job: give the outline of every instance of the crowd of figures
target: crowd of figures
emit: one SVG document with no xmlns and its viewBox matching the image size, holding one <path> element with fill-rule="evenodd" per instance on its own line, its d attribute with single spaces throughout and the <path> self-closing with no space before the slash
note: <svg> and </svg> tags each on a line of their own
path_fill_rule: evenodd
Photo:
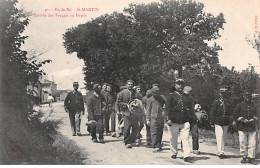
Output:
<svg viewBox="0 0 260 168">
<path fill-rule="evenodd" d="M 93 84 L 93 90 L 89 92 L 87 97 L 84 101 L 82 95 L 78 90 L 78 82 L 73 83 L 74 90 L 68 94 L 64 102 L 65 111 L 69 113 L 70 122 L 73 136 L 81 136 L 80 129 L 81 115 L 85 114 L 84 103 L 87 105 L 88 121 L 86 125 L 94 143 L 100 142 L 105 144 L 104 135 L 110 135 L 114 137 L 118 137 L 123 136 L 125 147 L 129 149 L 140 144 L 142 136 L 141 131 L 145 125 L 146 129 L 146 146 L 153 148 L 156 153 L 162 150 L 162 141 L 164 126 L 166 124 L 170 134 L 171 158 L 176 160 L 178 152 L 178 138 L 180 139 L 183 151 L 183 156 L 185 163 L 194 161 L 190 155 L 189 135 L 191 131 L 192 139 L 192 150 L 194 154 L 200 154 L 199 147 L 199 140 L 198 123 L 202 123 L 209 120 L 211 125 L 215 127 L 215 133 L 217 144 L 217 154 L 221 160 L 226 157 L 224 153 L 225 139 L 230 125 L 238 129 L 240 146 L 240 153 L 242 157 L 241 163 L 254 163 L 256 152 L 256 145 L 258 113 L 257 107 L 252 101 L 252 93 L 246 92 L 243 94 L 244 100 L 240 103 L 236 105 L 235 110 L 231 110 L 229 102 L 226 97 L 227 89 L 220 87 L 219 94 L 219 98 L 215 100 L 208 117 L 207 112 L 203 111 L 200 104 L 196 104 L 190 95 L 191 87 L 185 85 L 184 79 L 177 79 L 172 88 L 167 98 L 160 94 L 160 88 L 158 84 L 153 84 L 144 97 L 142 97 L 140 86 L 134 86 L 132 80 L 128 80 L 125 86 L 120 87 L 120 92 L 115 95 L 111 89 L 111 85 L 107 84 Z"/>
</svg>

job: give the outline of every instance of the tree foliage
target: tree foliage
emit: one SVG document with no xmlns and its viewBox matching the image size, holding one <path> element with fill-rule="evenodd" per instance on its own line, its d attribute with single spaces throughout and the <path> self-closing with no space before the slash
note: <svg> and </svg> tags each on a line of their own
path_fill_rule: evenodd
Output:
<svg viewBox="0 0 260 168">
<path fill-rule="evenodd" d="M 26 93 L 26 87 L 29 83 L 33 84 L 36 83 L 39 77 L 44 72 L 39 68 L 44 64 L 50 62 L 50 60 L 41 61 L 33 60 L 29 60 L 27 57 L 27 52 L 21 49 L 21 46 L 28 37 L 21 35 L 29 23 L 29 15 L 25 11 L 16 8 L 17 0 L 2 0 L 0 3 L 0 49 L 1 59 L 0 63 L 1 71 L 1 105 L 1 120 L 0 124 L 1 150 L 1 162 L 4 163 L 9 161 L 10 162 L 15 159 L 19 159 L 19 161 L 24 161 L 30 158 L 30 149 L 28 145 L 30 141 L 27 137 L 30 135 L 28 121 L 29 123 L 28 117 L 31 111 L 28 107 L 30 101 L 28 96 Z M 13 154 L 10 150 L 10 146 L 12 142 L 17 142 L 24 147 L 18 152 Z"/>
<path fill-rule="evenodd" d="M 255 34 L 253 39 L 251 41 L 247 36 L 247 42 L 255 49 L 256 49 L 259 55 L 259 59 L 260 57 L 260 33 L 256 34 Z"/>
<path fill-rule="evenodd" d="M 204 4 L 191 1 L 181 0 L 170 1 L 164 0 L 159 3 L 141 4 L 130 4 L 129 7 L 124 9 L 123 13 L 106 14 L 86 23 L 67 30 L 64 36 L 64 45 L 68 53 L 76 52 L 78 57 L 84 60 L 85 64 L 84 71 L 86 81 L 118 83 L 120 84 L 128 78 L 132 78 L 138 83 L 149 83 L 161 81 L 161 83 L 171 83 L 174 75 L 172 73 L 174 69 L 190 68 L 190 67 L 201 63 L 201 60 L 205 60 L 210 64 L 216 64 L 217 56 L 217 51 L 221 49 L 217 44 L 210 46 L 206 42 L 220 37 L 219 32 L 225 22 L 224 17 L 222 13 L 215 17 L 212 14 L 203 12 Z"/>
</svg>

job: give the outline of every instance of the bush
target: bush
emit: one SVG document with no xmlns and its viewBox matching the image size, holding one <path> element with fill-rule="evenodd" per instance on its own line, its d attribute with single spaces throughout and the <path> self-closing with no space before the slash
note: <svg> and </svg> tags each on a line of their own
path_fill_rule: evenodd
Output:
<svg viewBox="0 0 260 168">
<path fill-rule="evenodd" d="M 25 162 L 19 161 L 7 163 L 5 164 L 47 164 L 54 165 L 61 164 L 59 165 L 69 164 L 73 164 L 78 165 L 83 164 L 81 157 L 80 148 L 72 141 L 62 135 L 57 131 L 58 127 L 61 122 L 60 120 L 42 120 L 43 114 L 41 111 L 37 112 L 35 111 L 29 115 L 29 125 L 31 134 L 29 135 L 30 143 L 30 148 L 31 146 L 30 152 L 31 162 Z"/>
</svg>

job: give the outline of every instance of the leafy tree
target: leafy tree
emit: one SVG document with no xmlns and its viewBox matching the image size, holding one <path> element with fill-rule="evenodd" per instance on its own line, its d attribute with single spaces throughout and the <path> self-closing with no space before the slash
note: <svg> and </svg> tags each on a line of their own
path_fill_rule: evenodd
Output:
<svg viewBox="0 0 260 168">
<path fill-rule="evenodd" d="M 5 0 L 0 2 L 0 43 L 1 59 L 0 63 L 1 71 L 1 111 L 0 133 L 1 137 L 1 157 L 1 163 L 11 163 L 14 161 L 29 161 L 30 157 L 30 151 L 32 147 L 29 146 L 31 140 L 27 137 L 30 135 L 28 122 L 28 116 L 30 113 L 28 106 L 30 101 L 28 96 L 26 93 L 26 86 L 30 83 L 35 83 L 43 72 L 40 68 L 44 63 L 50 62 L 50 60 L 39 62 L 35 60 L 28 60 L 26 51 L 21 50 L 21 46 L 24 42 L 27 36 L 22 36 L 21 34 L 29 23 L 29 14 L 16 8 L 17 0 Z M 13 143 L 21 145 L 21 150 L 13 152 L 11 146 L 15 144 Z"/>
<path fill-rule="evenodd" d="M 110 82 L 116 84 L 120 84 L 128 78 L 133 78 L 136 82 L 144 84 L 147 83 L 160 82 L 166 86 L 171 83 L 174 77 L 174 69 L 181 70 L 201 63 L 202 59 L 206 61 L 211 65 L 216 64 L 217 56 L 217 51 L 221 49 L 217 44 L 209 46 L 206 41 L 217 39 L 219 36 L 219 30 L 223 28 L 225 21 L 222 13 L 216 17 L 211 14 L 203 12 L 204 4 L 195 2 L 183 0 L 169 1 L 164 0 L 159 3 L 141 4 L 130 4 L 128 8 L 124 9 L 124 13 L 114 13 L 110 15 L 104 15 L 82 25 L 67 30 L 64 36 L 64 45 L 68 53 L 77 52 L 77 56 L 85 61 L 84 73 L 86 82 L 94 81 L 97 82 Z"/>
<path fill-rule="evenodd" d="M 253 48 L 256 49 L 259 54 L 259 59 L 260 57 L 260 34 L 258 33 L 259 34 L 255 34 L 253 40 L 251 40 L 247 37 L 246 39 L 249 44 L 252 45 Z"/>
</svg>

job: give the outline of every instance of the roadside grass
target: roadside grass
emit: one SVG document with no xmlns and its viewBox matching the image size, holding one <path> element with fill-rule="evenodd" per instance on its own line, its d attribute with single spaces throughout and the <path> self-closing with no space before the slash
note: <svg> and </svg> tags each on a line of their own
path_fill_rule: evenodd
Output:
<svg viewBox="0 0 260 168">
<path fill-rule="evenodd" d="M 32 113 L 34 114 L 30 116 L 30 127 L 31 131 L 30 140 L 31 140 L 30 144 L 31 148 L 31 162 L 27 163 L 21 163 L 24 164 L 35 164 L 58 165 L 83 165 L 83 159 L 85 159 L 80 152 L 81 150 L 75 143 L 62 135 L 57 131 L 58 127 L 61 122 L 60 120 L 43 120 L 41 119 L 43 115 L 42 111 Z"/>
</svg>

